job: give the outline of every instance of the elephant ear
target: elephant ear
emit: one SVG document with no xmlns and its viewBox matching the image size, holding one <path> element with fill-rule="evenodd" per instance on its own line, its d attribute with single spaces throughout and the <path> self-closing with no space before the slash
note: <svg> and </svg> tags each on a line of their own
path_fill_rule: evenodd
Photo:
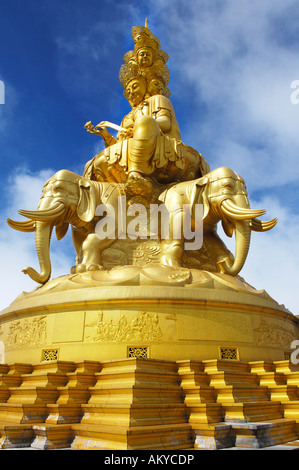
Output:
<svg viewBox="0 0 299 470">
<path fill-rule="evenodd" d="M 93 187 L 88 180 L 82 178 L 79 182 L 79 200 L 77 208 L 77 213 L 80 219 L 85 222 L 89 222 L 93 219 L 95 215 L 96 203 L 95 191 Z"/>
<path fill-rule="evenodd" d="M 208 181 L 209 181 L 207 176 L 204 176 L 196 180 L 191 196 L 191 210 L 195 204 L 203 204 L 203 219 L 206 217 L 209 211 L 209 203 L 207 195 L 207 187 Z"/>
<path fill-rule="evenodd" d="M 68 230 L 69 225 L 70 224 L 66 222 L 61 224 L 60 224 L 56 226 L 56 234 L 57 240 L 61 240 L 66 234 Z"/>
</svg>

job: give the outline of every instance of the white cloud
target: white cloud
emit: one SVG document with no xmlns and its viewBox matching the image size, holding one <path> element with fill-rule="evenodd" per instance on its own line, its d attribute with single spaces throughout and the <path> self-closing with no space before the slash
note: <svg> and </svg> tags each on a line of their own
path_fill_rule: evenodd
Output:
<svg viewBox="0 0 299 470">
<path fill-rule="evenodd" d="M 265 184 L 269 186 L 299 179 L 299 167 L 297 163 L 299 148 L 299 135 L 298 131 L 299 107 L 291 104 L 290 97 L 292 91 L 290 87 L 292 81 L 298 79 L 298 48 L 285 39 L 285 35 L 298 33 L 298 26 L 292 17 L 298 9 L 294 0 L 283 2 L 248 0 L 241 1 L 207 2 L 196 0 L 189 3 L 184 15 L 181 14 L 180 2 L 174 1 L 171 9 L 164 11 L 164 22 L 167 14 L 169 29 L 165 42 L 171 45 L 170 53 L 172 69 L 176 71 L 179 83 L 169 83 L 176 94 L 184 96 L 185 90 L 189 88 L 193 91 L 192 103 L 185 102 L 187 118 L 189 108 L 192 112 L 192 116 L 196 116 L 196 108 L 205 110 L 203 114 L 191 119 L 182 119 L 178 114 L 178 119 L 189 142 L 201 151 L 202 142 L 206 141 L 210 143 L 206 157 L 214 168 L 224 163 L 237 171 L 241 170 L 253 189 L 258 187 L 255 176 L 260 170 L 263 174 L 271 161 L 271 173 L 268 172 Z M 290 31 L 282 26 L 290 23 Z M 239 155 L 240 149 L 242 160 Z"/>
</svg>

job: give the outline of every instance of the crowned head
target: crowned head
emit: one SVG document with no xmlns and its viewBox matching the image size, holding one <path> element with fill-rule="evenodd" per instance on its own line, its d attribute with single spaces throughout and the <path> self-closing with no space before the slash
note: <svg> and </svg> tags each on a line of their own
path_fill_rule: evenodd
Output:
<svg viewBox="0 0 299 470">
<path fill-rule="evenodd" d="M 168 54 L 160 49 L 160 40 L 149 31 L 147 19 L 144 26 L 133 26 L 131 33 L 134 43 L 134 50 L 128 51 L 124 56 L 124 63 L 120 68 L 119 79 L 126 91 L 127 83 L 133 78 L 145 77 L 147 85 L 147 95 L 162 94 L 169 96 L 170 92 L 167 86 L 169 79 L 169 71 L 166 63 L 168 59 Z M 127 98 L 125 91 L 124 94 Z"/>
</svg>

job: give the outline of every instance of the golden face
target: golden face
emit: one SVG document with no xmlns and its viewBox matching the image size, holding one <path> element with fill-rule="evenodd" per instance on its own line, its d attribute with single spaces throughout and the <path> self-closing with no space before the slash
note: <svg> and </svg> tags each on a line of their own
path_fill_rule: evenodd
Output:
<svg viewBox="0 0 299 470">
<path fill-rule="evenodd" d="M 159 94 L 163 94 L 162 93 L 164 89 L 164 85 L 162 81 L 158 79 L 155 78 L 151 80 L 148 86 L 148 91 L 151 96 Z"/>
<path fill-rule="evenodd" d="M 143 48 L 138 51 L 137 58 L 138 65 L 142 67 L 149 67 L 152 65 L 153 61 L 153 54 L 151 50 L 147 48 Z"/>
<path fill-rule="evenodd" d="M 144 80 L 140 79 L 133 79 L 127 84 L 126 89 L 126 96 L 131 106 L 137 106 L 144 98 L 146 91 L 146 84 Z"/>
</svg>

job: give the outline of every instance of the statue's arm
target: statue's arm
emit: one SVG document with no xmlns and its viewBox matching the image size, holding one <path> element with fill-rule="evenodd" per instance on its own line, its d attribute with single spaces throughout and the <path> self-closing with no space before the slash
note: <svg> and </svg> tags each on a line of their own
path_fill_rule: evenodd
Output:
<svg viewBox="0 0 299 470">
<path fill-rule="evenodd" d="M 117 142 L 116 138 L 111 135 L 106 128 L 102 128 L 100 134 L 103 139 L 106 148 L 116 143 Z"/>
<path fill-rule="evenodd" d="M 116 143 L 117 141 L 108 131 L 106 127 L 102 126 L 101 123 L 96 126 L 93 126 L 89 120 L 88 124 L 87 122 L 84 127 L 86 128 L 89 133 L 98 135 L 102 137 L 104 141 L 106 147 L 110 146 Z"/>
</svg>

